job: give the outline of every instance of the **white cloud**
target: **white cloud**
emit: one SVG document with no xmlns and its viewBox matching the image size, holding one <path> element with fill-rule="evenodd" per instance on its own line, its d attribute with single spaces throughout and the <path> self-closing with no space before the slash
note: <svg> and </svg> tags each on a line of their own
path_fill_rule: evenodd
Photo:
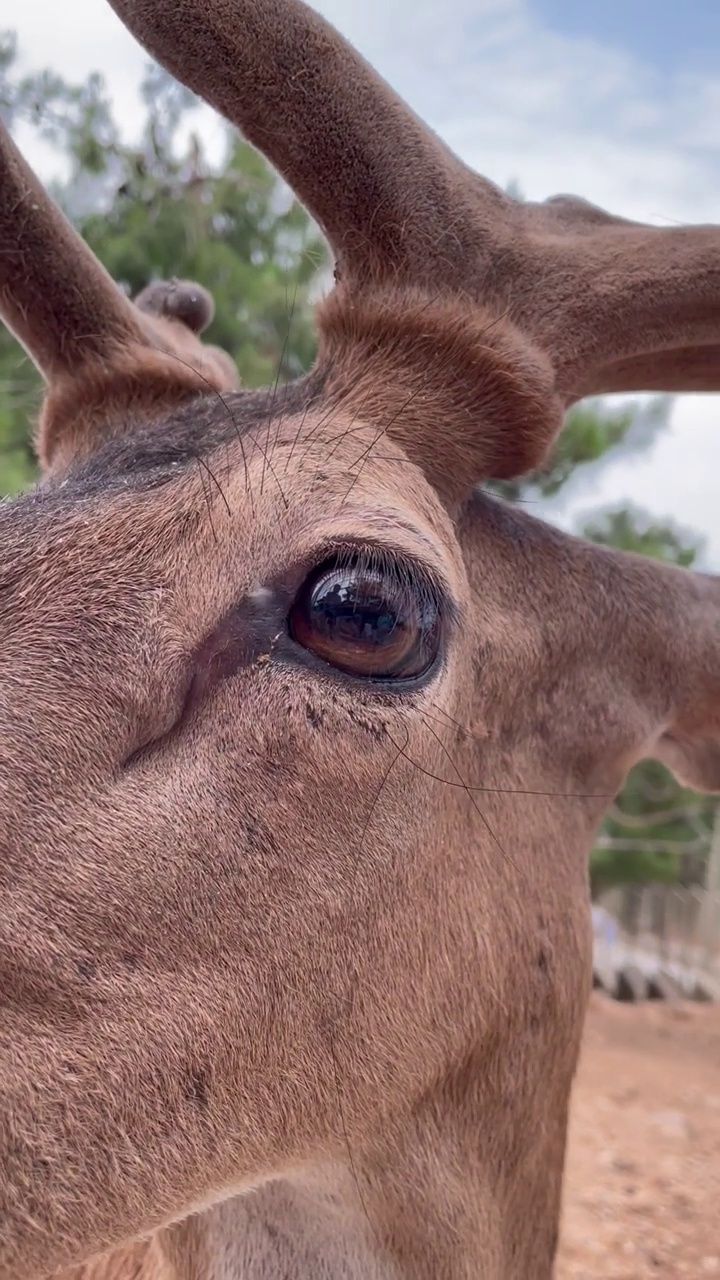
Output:
<svg viewBox="0 0 720 1280">
<path fill-rule="evenodd" d="M 317 5 L 467 162 L 501 184 L 516 177 L 526 197 L 540 199 L 559 191 L 575 191 L 619 214 L 654 223 L 720 221 L 720 76 L 663 75 L 625 50 L 548 31 L 522 0 L 363 0 L 318 0 Z M 647 456 L 607 469 L 595 497 L 617 501 L 626 495 L 702 530 L 710 539 L 711 556 L 720 565 L 720 397 L 678 398 L 670 430 Z M 102 68 L 127 131 L 135 133 L 141 117 L 136 94 L 145 56 L 102 0 L 73 0 L 71 22 L 48 0 L 26 0 L 12 17 L 27 67 L 54 66 L 72 80 Z M 55 161 L 47 150 L 33 147 L 32 158 L 47 173 Z"/>
<path fill-rule="evenodd" d="M 680 524 L 705 536 L 708 540 L 703 557 L 703 567 L 720 570 L 720 504 L 717 499 L 720 488 L 720 397 L 707 395 L 685 395 L 677 399 L 670 427 L 658 437 L 650 459 L 645 455 L 629 456 L 607 466 L 598 476 L 597 483 L 585 492 L 575 494 L 563 513 L 562 524 L 570 523 L 568 517 L 605 505 L 613 505 L 623 496 L 661 517 L 670 517 Z"/>
</svg>

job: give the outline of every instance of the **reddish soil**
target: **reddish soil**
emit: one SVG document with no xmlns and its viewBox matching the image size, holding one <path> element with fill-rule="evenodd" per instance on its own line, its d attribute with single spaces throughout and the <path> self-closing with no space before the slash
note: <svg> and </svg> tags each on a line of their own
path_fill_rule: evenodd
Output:
<svg viewBox="0 0 720 1280">
<path fill-rule="evenodd" d="M 640 1280 L 676 1277 L 720 1277 L 720 1007 L 696 1004 L 623 1006 L 596 994 L 592 998 L 573 1103 L 566 1179 L 564 1217 L 556 1280 Z"/>
</svg>

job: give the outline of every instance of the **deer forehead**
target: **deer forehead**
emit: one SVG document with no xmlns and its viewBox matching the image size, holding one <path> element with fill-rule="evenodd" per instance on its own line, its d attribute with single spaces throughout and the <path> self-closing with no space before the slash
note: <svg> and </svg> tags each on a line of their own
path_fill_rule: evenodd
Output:
<svg viewBox="0 0 720 1280">
<path fill-rule="evenodd" d="M 193 587 L 201 597 L 207 578 L 231 568 L 236 587 L 246 587 L 298 557 L 312 558 L 314 549 L 335 540 L 381 543 L 428 563 L 456 594 L 465 594 L 462 557 L 447 512 L 424 477 L 399 444 L 343 407 L 279 405 L 274 413 L 262 395 L 256 415 L 230 396 L 219 406 L 216 397 L 199 398 L 169 418 L 139 426 L 130 420 L 115 426 L 87 459 L 78 459 L 57 476 L 53 473 L 36 492 L 5 507 L 4 577 L 53 574 L 70 562 L 103 564 L 110 584 L 124 566 L 166 583 L 178 575 L 198 578 Z"/>
</svg>

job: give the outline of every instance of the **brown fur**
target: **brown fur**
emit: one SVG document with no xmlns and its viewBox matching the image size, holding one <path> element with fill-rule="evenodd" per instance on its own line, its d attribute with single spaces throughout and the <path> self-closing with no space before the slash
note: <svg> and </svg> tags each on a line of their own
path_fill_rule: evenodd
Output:
<svg viewBox="0 0 720 1280">
<path fill-rule="evenodd" d="M 53 380 L 44 399 L 36 434 L 37 453 L 43 469 L 57 477 L 72 463 L 96 452 L 98 435 L 105 439 L 130 434 L 144 421 L 161 419 L 194 396 L 233 389 L 238 383 L 233 363 L 225 353 L 202 345 L 178 324 L 157 319 L 150 332 L 158 345 L 130 342 L 112 352 L 108 360 L 86 362 L 79 376 L 67 373 Z"/>
<path fill-rule="evenodd" d="M 519 206 L 458 164 L 322 20 L 294 0 L 115 0 L 115 8 L 147 47 L 262 146 L 322 222 L 339 256 L 339 286 L 320 308 L 317 368 L 292 387 L 268 395 L 240 392 L 227 358 L 199 343 L 211 306 L 197 285 L 153 285 L 133 304 L 123 297 L 59 216 L 7 138 L 0 141 L 0 232 L 18 253 L 0 256 L 1 312 L 45 374 L 49 387 L 38 434 L 45 479 L 37 490 L 0 508 L 0 1280 L 36 1280 L 65 1268 L 65 1280 L 472 1280 L 549 1280 L 557 1237 L 567 1114 L 591 972 L 586 853 L 602 815 L 635 760 L 654 753 L 695 786 L 720 790 L 720 588 L 716 580 L 582 543 L 476 491 L 482 477 L 520 474 L 546 454 L 568 402 L 588 389 L 693 385 L 717 390 L 719 230 L 638 228 L 573 199 Z M 415 690 L 382 693 L 305 657 L 286 632 L 287 605 L 307 573 L 338 540 L 408 555 L 434 577 L 447 601 L 442 664 Z"/>
</svg>

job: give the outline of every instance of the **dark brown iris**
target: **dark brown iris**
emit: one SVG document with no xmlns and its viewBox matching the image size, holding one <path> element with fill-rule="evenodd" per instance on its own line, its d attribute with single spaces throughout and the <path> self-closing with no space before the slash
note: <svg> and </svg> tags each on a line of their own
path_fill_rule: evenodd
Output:
<svg viewBox="0 0 720 1280">
<path fill-rule="evenodd" d="M 436 656 L 439 637 L 439 618 L 437 604 L 431 599 L 427 590 L 414 586 L 407 575 L 392 569 L 359 564 L 325 565 L 307 578 L 290 611 L 289 631 L 296 642 L 332 666 L 355 676 L 391 680 L 417 678 L 427 670 Z"/>
</svg>

